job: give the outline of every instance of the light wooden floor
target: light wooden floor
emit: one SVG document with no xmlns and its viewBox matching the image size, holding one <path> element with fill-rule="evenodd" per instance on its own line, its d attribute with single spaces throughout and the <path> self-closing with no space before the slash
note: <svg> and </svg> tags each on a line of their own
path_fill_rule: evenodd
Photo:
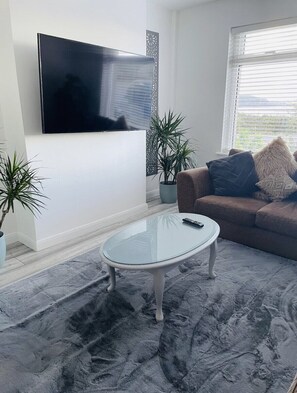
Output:
<svg viewBox="0 0 297 393">
<path fill-rule="evenodd" d="M 6 286 L 14 282 L 43 270 L 72 258 L 96 247 L 122 226 L 145 217 L 165 212 L 178 212 L 176 204 L 161 204 L 159 200 L 154 200 L 148 203 L 148 210 L 141 214 L 131 216 L 130 218 L 109 226 L 100 229 L 87 235 L 82 238 L 77 238 L 59 245 L 48 248 L 37 252 L 32 250 L 20 243 L 15 243 L 7 247 L 7 255 L 5 265 L 0 268 L 0 287 Z"/>
</svg>

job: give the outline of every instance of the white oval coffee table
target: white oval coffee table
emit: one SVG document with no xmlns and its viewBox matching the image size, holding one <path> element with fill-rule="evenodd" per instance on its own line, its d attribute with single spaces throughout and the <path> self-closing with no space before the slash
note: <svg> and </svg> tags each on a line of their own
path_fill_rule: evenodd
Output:
<svg viewBox="0 0 297 393">
<path fill-rule="evenodd" d="M 217 240 L 220 230 L 219 225 L 214 221 L 208 217 L 196 214 L 182 213 L 175 214 L 169 214 L 159 215 L 141 220 L 127 226 L 104 242 L 100 250 L 103 260 L 107 264 L 110 276 L 110 284 L 107 291 L 112 291 L 115 287 L 116 283 L 115 274 L 115 268 L 123 269 L 144 270 L 153 274 L 156 303 L 157 308 L 156 313 L 156 320 L 159 321 L 163 320 L 162 306 L 165 277 L 166 272 L 195 254 L 210 246 L 209 269 L 209 278 L 216 278 L 213 269 L 216 257 L 217 247 Z M 189 218 L 204 223 L 203 228 L 198 228 L 183 223 L 182 218 Z"/>
</svg>

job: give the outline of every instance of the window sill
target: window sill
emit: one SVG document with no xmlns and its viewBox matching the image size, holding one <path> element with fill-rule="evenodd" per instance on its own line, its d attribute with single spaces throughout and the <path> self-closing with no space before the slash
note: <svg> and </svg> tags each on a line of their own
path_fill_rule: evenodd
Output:
<svg viewBox="0 0 297 393">
<path fill-rule="evenodd" d="M 216 155 L 221 157 L 225 157 L 228 156 L 228 153 L 224 152 L 216 152 Z"/>
</svg>

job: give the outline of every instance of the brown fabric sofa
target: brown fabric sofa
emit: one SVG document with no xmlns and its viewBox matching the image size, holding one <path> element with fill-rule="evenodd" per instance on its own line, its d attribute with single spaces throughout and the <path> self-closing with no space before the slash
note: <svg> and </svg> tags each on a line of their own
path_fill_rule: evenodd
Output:
<svg viewBox="0 0 297 393">
<path fill-rule="evenodd" d="M 177 179 L 177 190 L 179 211 L 205 215 L 213 219 L 219 224 L 221 229 L 220 236 L 226 239 L 292 259 L 297 260 L 297 200 L 292 200 L 288 199 L 280 202 L 269 202 L 248 197 L 238 197 L 218 196 L 214 195 L 208 169 L 204 167 L 187 170 L 179 173 Z"/>
</svg>

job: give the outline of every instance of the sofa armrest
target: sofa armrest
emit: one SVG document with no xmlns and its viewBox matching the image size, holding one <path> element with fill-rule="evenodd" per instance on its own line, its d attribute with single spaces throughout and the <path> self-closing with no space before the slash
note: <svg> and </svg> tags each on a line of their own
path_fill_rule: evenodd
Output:
<svg viewBox="0 0 297 393">
<path fill-rule="evenodd" d="M 178 207 L 180 212 L 194 212 L 194 206 L 196 199 L 200 198 L 207 195 L 213 194 L 213 191 L 208 169 L 207 167 L 201 167 L 187 170 L 178 173 L 177 180 L 177 187 Z"/>
</svg>

